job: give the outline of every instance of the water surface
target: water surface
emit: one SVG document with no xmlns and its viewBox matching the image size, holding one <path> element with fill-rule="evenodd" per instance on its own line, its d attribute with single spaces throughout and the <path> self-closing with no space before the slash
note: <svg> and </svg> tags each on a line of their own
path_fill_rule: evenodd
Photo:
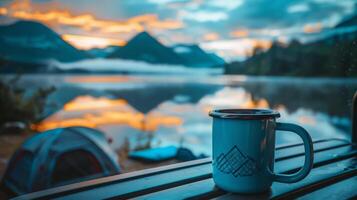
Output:
<svg viewBox="0 0 357 200">
<path fill-rule="evenodd" d="M 88 126 L 103 131 L 112 142 L 111 146 L 116 150 L 124 143 L 129 143 L 131 148 L 146 145 L 149 140 L 153 146 L 174 145 L 188 147 L 196 153 L 202 153 L 210 155 L 211 147 L 211 119 L 207 114 L 212 108 L 268 108 L 277 109 L 282 115 L 279 121 L 296 123 L 305 127 L 310 133 L 314 139 L 335 137 L 350 139 L 351 123 L 350 114 L 352 97 L 357 88 L 357 79 L 305 78 L 277 77 L 226 76 L 202 75 L 196 75 L 191 76 L 157 75 L 33 75 L 24 75 L 20 80 L 19 85 L 25 86 L 30 94 L 36 87 L 54 86 L 58 89 L 49 97 L 44 115 L 46 119 L 36 127 L 41 131 L 53 128 L 76 125 Z M 277 140 L 279 144 L 299 141 L 298 137 L 290 133 L 283 133 L 277 132 Z"/>
</svg>

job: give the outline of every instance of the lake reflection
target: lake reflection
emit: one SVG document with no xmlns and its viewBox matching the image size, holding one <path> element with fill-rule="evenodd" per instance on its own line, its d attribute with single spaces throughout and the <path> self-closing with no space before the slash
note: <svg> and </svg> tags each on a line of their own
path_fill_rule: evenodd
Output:
<svg viewBox="0 0 357 200">
<path fill-rule="evenodd" d="M 217 108 L 270 108 L 277 109 L 281 114 L 280 121 L 295 123 L 302 125 L 308 130 L 314 139 L 330 137 L 349 138 L 350 126 L 350 119 L 349 115 L 352 97 L 357 88 L 357 79 L 315 79 L 251 77 L 239 76 L 207 76 L 198 77 L 184 76 L 180 77 L 176 76 L 71 76 L 67 75 L 45 76 L 25 75 L 21 83 L 35 87 L 45 84 L 57 86 L 56 92 L 50 96 L 46 112 L 48 116 L 42 123 L 34 126 L 41 131 L 53 128 L 77 125 L 88 126 L 102 130 L 112 141 L 112 147 L 117 150 L 127 139 L 134 146 L 145 140 L 152 137 L 152 145 L 157 146 L 172 145 L 188 147 L 198 153 L 211 154 L 211 118 L 207 116 L 210 109 Z M 282 143 L 298 141 L 298 137 L 290 133 L 277 133 L 277 143 Z"/>
</svg>

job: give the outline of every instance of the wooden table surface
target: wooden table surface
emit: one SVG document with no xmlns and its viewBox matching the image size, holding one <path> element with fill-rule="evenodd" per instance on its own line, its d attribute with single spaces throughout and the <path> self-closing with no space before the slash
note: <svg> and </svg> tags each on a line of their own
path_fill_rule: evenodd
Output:
<svg viewBox="0 0 357 200">
<path fill-rule="evenodd" d="M 222 190 L 216 187 L 213 181 L 211 171 L 211 158 L 209 158 L 186 162 L 155 168 L 123 174 L 77 183 L 28 194 L 14 198 L 17 199 L 126 199 L 130 198 L 139 199 L 168 199 L 172 200 L 177 199 L 283 199 L 299 198 L 306 199 L 336 199 L 357 198 L 357 147 L 348 140 L 336 139 L 324 139 L 314 141 L 314 167 L 310 174 L 304 179 L 296 183 L 289 184 L 281 183 L 273 183 L 271 190 L 267 193 L 252 195 L 242 195 L 230 193 Z M 275 171 L 282 173 L 293 173 L 300 169 L 304 161 L 304 151 L 302 143 L 282 146 L 276 148 L 276 158 Z"/>
</svg>

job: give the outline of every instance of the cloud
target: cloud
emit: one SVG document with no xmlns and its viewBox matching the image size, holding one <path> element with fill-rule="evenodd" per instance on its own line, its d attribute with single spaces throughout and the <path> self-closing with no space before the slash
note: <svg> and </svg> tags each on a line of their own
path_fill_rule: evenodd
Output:
<svg viewBox="0 0 357 200">
<path fill-rule="evenodd" d="M 108 38 L 98 37 L 87 36 L 70 34 L 64 34 L 60 37 L 71 44 L 77 48 L 82 49 L 101 48 L 103 48 L 111 45 L 118 46 L 124 46 L 126 43 L 126 41 L 124 40 Z"/>
<path fill-rule="evenodd" d="M 90 44 L 98 44 L 98 42 L 102 43 L 113 44 L 114 39 L 121 44 L 134 34 L 146 30 L 169 30 L 180 29 L 184 27 L 184 24 L 180 21 L 172 19 L 159 19 L 158 14 L 144 14 L 124 19 L 105 19 L 97 17 L 95 13 L 86 13 L 78 14 L 70 9 L 66 9 L 64 5 L 56 7 L 55 6 L 59 3 L 50 1 L 42 4 L 32 2 L 28 0 L 22 1 L 15 1 L 0 8 L 0 15 L 5 15 L 5 16 L 17 19 L 39 21 L 46 24 L 60 33 L 65 33 L 64 38 L 74 42 L 73 38 L 78 39 L 77 45 L 84 44 L 86 45 L 80 48 L 87 48 L 91 47 Z M 83 40 L 89 37 L 84 36 L 80 36 L 81 34 L 94 36 L 104 38 L 102 39 L 96 38 L 92 41 L 85 41 Z"/>
<path fill-rule="evenodd" d="M 203 40 L 210 41 L 214 41 L 219 39 L 220 38 L 219 34 L 218 34 L 214 32 L 209 32 L 211 33 L 204 34 L 203 38 L 205 39 Z"/>
<path fill-rule="evenodd" d="M 308 4 L 304 4 L 304 3 L 302 4 L 298 4 L 292 5 L 288 7 L 288 13 L 294 13 L 301 12 L 305 12 L 309 11 L 310 7 L 309 8 Z"/>
<path fill-rule="evenodd" d="M 288 1 L 282 0 L 271 1 L 249 0 L 251 1 L 246 1 L 240 6 L 230 12 L 230 26 L 237 25 L 248 28 L 264 28 L 268 26 L 270 27 L 281 28 L 295 26 L 308 23 L 328 21 L 334 15 L 340 15 L 341 17 L 349 13 L 350 9 L 339 1 L 329 1 L 305 0 L 301 1 L 295 0 Z M 346 0 L 346 2 L 351 2 L 354 0 Z"/>
<path fill-rule="evenodd" d="M 165 74 L 174 74 L 172 75 L 185 74 L 189 75 L 192 74 L 198 75 L 217 74 L 221 74 L 223 69 L 217 69 L 203 68 L 197 69 L 184 67 L 179 65 L 173 66 L 174 65 L 155 64 L 151 64 L 143 62 L 137 61 L 126 60 L 116 59 L 87 59 L 76 62 L 68 63 L 57 63 L 59 62 L 53 63 L 61 69 L 65 70 L 76 69 L 82 69 L 91 71 L 96 72 L 110 71 L 132 73 L 136 73 Z"/>
<path fill-rule="evenodd" d="M 179 3 L 184 3 L 188 1 L 186 0 L 148 0 L 147 2 L 154 4 L 160 4 L 158 5 L 162 4 L 166 4 Z"/>
<path fill-rule="evenodd" d="M 93 0 L 78 0 L 74 1 L 62 0 L 17 0 L 15 1 L 0 1 L 0 15 L 21 19 L 37 20 L 45 23 L 59 33 L 97 37 L 102 37 L 110 39 L 128 40 L 135 34 L 143 30 L 148 30 L 166 44 L 171 45 L 175 43 L 204 43 L 217 40 L 223 41 L 232 40 L 237 38 L 255 40 L 259 39 L 270 40 L 276 40 L 280 38 L 289 38 L 297 37 L 307 32 L 316 32 L 333 26 L 345 17 L 355 12 L 356 0 L 345 0 L 341 1 L 333 0 L 228 0 L 221 1 L 213 0 L 145 0 L 140 1 L 130 0 L 101 0 L 100 2 Z"/>
<path fill-rule="evenodd" d="M 205 49 L 210 51 L 217 52 L 220 56 L 225 57 L 227 61 L 233 60 L 242 59 L 252 54 L 253 50 L 255 47 L 259 47 L 265 50 L 269 49 L 272 45 L 272 41 L 267 39 L 262 39 L 242 38 L 238 38 L 240 39 L 226 40 L 221 40 L 202 43 L 201 44 L 200 46 Z"/>
<path fill-rule="evenodd" d="M 202 22 L 215 22 L 225 20 L 229 17 L 228 16 L 225 12 L 216 11 L 216 12 L 200 10 L 198 11 L 185 11 L 185 10 L 179 13 L 179 17 L 183 19 L 184 20 Z"/>
<path fill-rule="evenodd" d="M 59 25 L 74 26 L 82 29 L 86 31 L 99 31 L 105 33 L 137 32 L 147 29 L 178 29 L 183 27 L 183 25 L 180 21 L 176 21 L 171 19 L 164 20 L 160 20 L 156 14 L 146 14 L 133 17 L 126 20 L 113 20 L 99 19 L 93 14 L 88 13 L 79 15 L 74 14 L 69 10 L 60 10 L 38 11 L 34 11 L 33 8 L 37 6 L 27 0 L 28 1 L 16 1 L 8 6 L 7 11 L 7 15 L 19 19 L 34 20 L 43 22 L 54 26 Z"/>
<path fill-rule="evenodd" d="M 244 0 L 229 0 L 219 1 L 215 0 L 211 0 L 207 2 L 207 4 L 213 7 L 220 8 L 227 10 L 232 10 L 238 7 L 244 3 Z"/>
<path fill-rule="evenodd" d="M 239 38 L 243 37 L 247 37 L 249 35 L 249 31 L 245 29 L 240 29 L 233 31 L 229 34 L 233 37 Z"/>
<path fill-rule="evenodd" d="M 6 15 L 8 13 L 8 9 L 6 8 L 0 8 L 0 15 Z"/>
<path fill-rule="evenodd" d="M 315 23 L 313 24 L 307 24 L 303 27 L 303 31 L 306 33 L 316 33 L 321 31 L 322 27 L 321 23 Z"/>
</svg>

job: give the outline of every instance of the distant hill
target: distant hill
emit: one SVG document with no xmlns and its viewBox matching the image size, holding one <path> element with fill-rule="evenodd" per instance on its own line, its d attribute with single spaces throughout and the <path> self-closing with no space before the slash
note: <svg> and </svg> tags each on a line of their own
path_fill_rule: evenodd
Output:
<svg viewBox="0 0 357 200">
<path fill-rule="evenodd" d="M 210 56 L 212 60 L 214 60 L 215 63 L 220 63 L 218 64 L 222 66 L 227 62 L 225 60 L 216 54 L 214 53 L 208 53 Z"/>
<path fill-rule="evenodd" d="M 170 48 L 166 47 L 148 33 L 146 32 L 141 32 L 135 36 L 123 47 L 115 51 L 107 57 L 112 58 L 118 58 L 131 60 L 135 60 L 144 61 L 149 63 L 160 64 L 169 64 L 180 65 L 185 64 L 185 61 Z"/>
<path fill-rule="evenodd" d="M 353 15 L 355 16 L 350 17 L 345 20 L 344 20 L 336 25 L 335 27 L 337 28 L 346 27 L 353 26 L 357 26 L 357 15 Z"/>
<path fill-rule="evenodd" d="M 228 74 L 264 75 L 295 76 L 327 76 L 350 77 L 357 77 L 357 32 L 351 32 L 353 33 L 340 34 L 307 44 L 302 44 L 297 41 L 293 41 L 287 46 L 275 42 L 269 50 L 265 52 L 259 49 L 255 49 L 253 56 L 242 62 L 233 62 L 225 65 L 225 73 Z"/>
<path fill-rule="evenodd" d="M 31 21 L 18 21 L 9 25 L 0 25 L 0 58 L 1 72 L 12 73 L 10 72 L 23 71 L 28 73 L 59 72 L 56 68 L 55 63 L 46 61 L 55 60 L 62 62 L 72 62 L 88 58 L 116 58 L 139 61 L 143 61 L 154 64 L 164 64 L 179 65 L 193 67 L 212 67 L 221 66 L 225 63 L 223 59 L 212 53 L 207 53 L 196 45 L 177 45 L 171 48 L 162 44 L 155 38 L 145 31 L 134 36 L 124 47 L 114 46 L 110 46 L 102 49 L 98 48 L 87 50 L 78 50 L 65 41 L 56 33 L 46 26 L 40 23 Z"/>
<path fill-rule="evenodd" d="M 49 60 L 56 60 L 66 62 L 76 61 L 88 57 L 85 53 L 78 50 L 66 42 L 56 33 L 46 26 L 40 23 L 31 21 L 19 21 L 13 24 L 0 26 L 0 57 L 7 60 L 22 62 L 37 62 Z"/>
<path fill-rule="evenodd" d="M 233 62 L 225 65 L 225 74 L 267 75 L 292 76 L 325 76 L 348 77 L 357 77 L 357 14 L 342 21 L 336 25 L 334 29 L 329 30 L 329 34 L 325 34 L 328 37 L 321 37 L 320 40 L 305 44 L 301 43 L 296 40 L 292 41 L 289 45 L 283 45 L 275 42 L 269 50 L 265 52 L 259 49 L 255 49 L 253 55 L 245 61 L 239 62 Z M 321 32 L 322 36 L 326 32 Z"/>
<path fill-rule="evenodd" d="M 118 50 L 122 47 L 118 46 L 107 46 L 109 47 L 101 48 L 93 48 L 88 50 L 84 50 L 85 53 L 94 58 L 103 58 L 107 57 L 113 53 L 113 52 Z"/>
<path fill-rule="evenodd" d="M 212 67 L 221 66 L 225 64 L 225 61 L 214 53 L 207 53 L 203 50 L 197 45 L 178 44 L 180 45 L 177 45 L 173 46 L 174 51 L 181 57 L 185 60 L 186 65 L 192 67 Z"/>
</svg>

